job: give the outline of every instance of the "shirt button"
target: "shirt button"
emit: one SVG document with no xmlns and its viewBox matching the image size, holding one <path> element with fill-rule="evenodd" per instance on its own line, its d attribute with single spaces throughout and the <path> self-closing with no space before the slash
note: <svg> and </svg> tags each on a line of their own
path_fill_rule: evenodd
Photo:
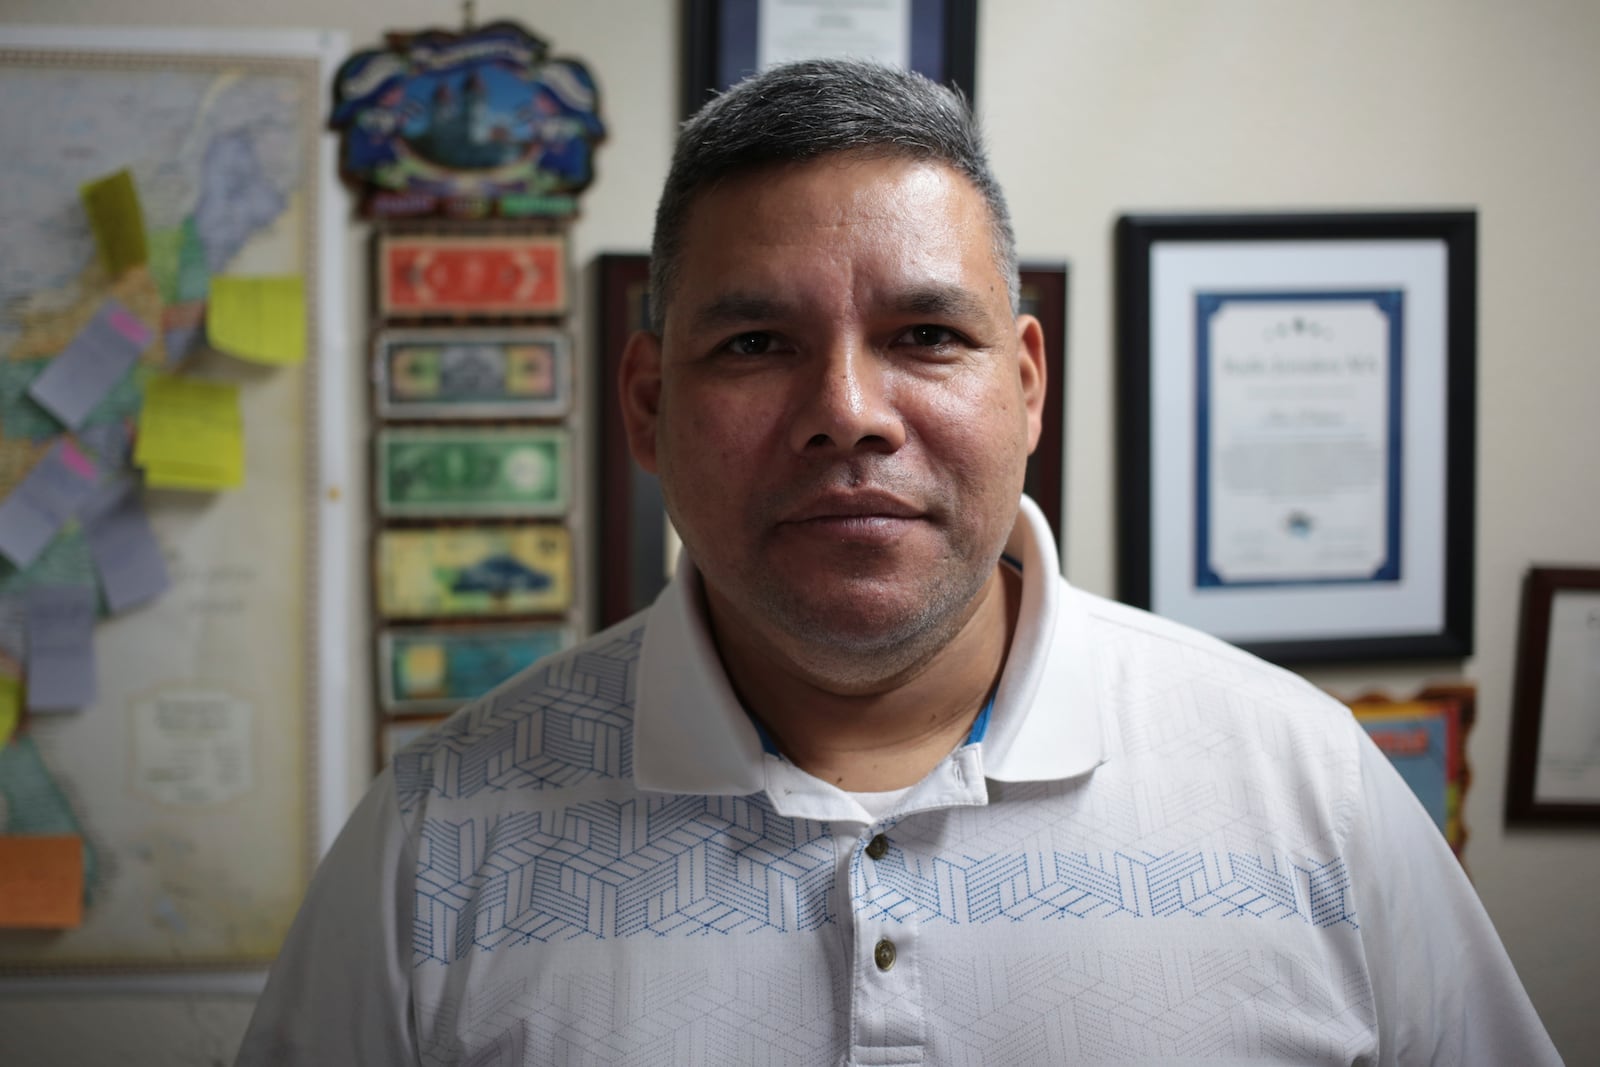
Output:
<svg viewBox="0 0 1600 1067">
<path fill-rule="evenodd" d="M 874 836 L 865 848 L 866 855 L 873 860 L 881 860 L 886 854 L 888 850 L 888 843 L 886 837 L 881 833 Z"/>
<path fill-rule="evenodd" d="M 896 949 L 892 941 L 886 938 L 882 938 L 876 944 L 874 950 L 874 962 L 880 971 L 887 971 L 892 968 L 896 960 Z"/>
</svg>

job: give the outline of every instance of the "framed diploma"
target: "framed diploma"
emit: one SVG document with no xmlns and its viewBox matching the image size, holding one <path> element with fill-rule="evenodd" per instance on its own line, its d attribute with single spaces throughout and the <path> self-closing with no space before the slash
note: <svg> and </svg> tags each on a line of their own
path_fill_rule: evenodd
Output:
<svg viewBox="0 0 1600 1067">
<path fill-rule="evenodd" d="M 1511 748 L 1506 813 L 1507 822 L 1600 823 L 1600 569 L 1532 567 L 1525 579 L 1513 700 Z"/>
<path fill-rule="evenodd" d="M 682 108 L 685 117 L 693 114 L 707 99 L 752 73 L 776 63 L 807 58 L 846 56 L 876 60 L 916 70 L 933 80 L 959 88 L 971 102 L 974 98 L 977 0 L 689 0 L 685 5 L 685 78 Z"/>
<path fill-rule="evenodd" d="M 1126 216 L 1117 227 L 1119 597 L 1282 663 L 1466 656 L 1472 648 L 1476 219 L 1472 212 L 1354 214 Z"/>
</svg>

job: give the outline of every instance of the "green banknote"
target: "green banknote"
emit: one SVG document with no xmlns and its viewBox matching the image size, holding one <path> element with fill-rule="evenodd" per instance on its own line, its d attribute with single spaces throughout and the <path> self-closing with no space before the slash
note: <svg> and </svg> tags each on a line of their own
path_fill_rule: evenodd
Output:
<svg viewBox="0 0 1600 1067">
<path fill-rule="evenodd" d="M 569 434 L 561 427 L 526 428 L 393 429 L 381 432 L 376 438 L 379 509 L 385 516 L 557 516 L 566 513 L 570 499 Z"/>
<path fill-rule="evenodd" d="M 389 618 L 409 618 L 561 614 L 571 606 L 573 585 L 570 535 L 567 528 L 549 523 L 517 526 L 477 527 L 434 527 L 380 530 L 378 544 L 377 602 L 380 613 Z"/>
</svg>

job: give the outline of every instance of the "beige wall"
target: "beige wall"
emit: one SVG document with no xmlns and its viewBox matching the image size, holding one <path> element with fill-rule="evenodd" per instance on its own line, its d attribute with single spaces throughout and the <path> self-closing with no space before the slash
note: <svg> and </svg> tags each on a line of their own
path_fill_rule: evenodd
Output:
<svg viewBox="0 0 1600 1067">
<path fill-rule="evenodd" d="M 1384 684 L 1400 692 L 1426 679 L 1465 676 L 1480 684 L 1480 720 L 1471 738 L 1470 867 L 1484 900 L 1557 1044 L 1572 1063 L 1600 1059 L 1600 1015 L 1592 1003 L 1600 975 L 1600 831 L 1506 832 L 1501 823 L 1519 583 L 1531 562 L 1600 565 L 1600 369 L 1592 310 L 1600 277 L 1600 137 L 1593 114 L 1600 91 L 1600 6 L 1581 0 L 1294 3 L 1281 0 L 983 0 L 977 93 L 1026 257 L 1072 261 L 1068 386 L 1068 577 L 1093 591 L 1110 592 L 1114 565 L 1110 231 L 1119 212 L 1172 209 L 1474 206 L 1480 211 L 1477 655 L 1468 662 L 1315 671 L 1312 680 L 1346 691 Z M 611 135 L 574 241 L 580 268 L 600 251 L 643 249 L 672 134 L 679 80 L 676 4 L 638 0 L 588 0 L 515 8 L 484 2 L 479 18 L 521 17 L 562 51 L 587 59 L 600 81 Z M 0 1045 L 30 1063 L 208 1064 L 229 1058 L 250 1006 L 244 1001 L 189 996 L 77 999 L 59 996 L 0 1005 Z M 340 28 L 364 48 L 388 28 L 416 28 L 454 15 L 456 4 L 417 1 L 281 0 L 269 5 L 213 0 L 0 0 L 5 22 Z M 369 711 L 363 703 L 351 718 L 352 752 L 365 752 Z M 360 350 L 359 281 L 353 274 L 351 352 Z M 351 410 L 352 470 L 363 415 Z"/>
</svg>

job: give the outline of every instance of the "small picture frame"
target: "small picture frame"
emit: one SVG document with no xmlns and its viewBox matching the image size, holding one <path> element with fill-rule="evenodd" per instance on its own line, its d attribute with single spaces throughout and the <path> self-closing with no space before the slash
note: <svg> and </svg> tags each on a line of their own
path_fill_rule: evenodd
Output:
<svg viewBox="0 0 1600 1067">
<path fill-rule="evenodd" d="M 888 3 L 865 0 L 792 0 L 778 5 L 757 0 L 690 0 L 685 4 L 683 117 L 689 117 L 712 96 L 773 61 L 845 54 L 897 62 L 934 80 L 960 89 L 970 102 L 975 96 L 977 0 L 892 0 Z"/>
<path fill-rule="evenodd" d="M 1458 658 L 1473 652 L 1476 217 L 1470 210 L 1426 212 L 1124 216 L 1117 225 L 1118 597 L 1281 663 Z"/>
<path fill-rule="evenodd" d="M 551 318 L 566 314 L 569 300 L 565 236 L 558 232 L 477 231 L 460 233 L 419 232 L 379 230 L 374 237 L 374 291 L 377 315 L 390 320 Z"/>
<path fill-rule="evenodd" d="M 571 338 L 564 330 L 547 327 L 435 327 L 378 329 L 373 338 L 374 413 L 383 420 L 560 419 L 571 409 L 573 381 Z"/>
<path fill-rule="evenodd" d="M 386 518 L 517 517 L 553 518 L 567 514 L 572 498 L 571 435 L 565 426 L 494 425 L 490 426 L 389 426 L 374 435 L 374 486 L 379 514 Z"/>
<path fill-rule="evenodd" d="M 1525 577 L 1513 696 L 1511 745 L 1506 808 L 1507 823 L 1563 823 L 1600 824 L 1600 568 L 1534 566 Z"/>
</svg>

